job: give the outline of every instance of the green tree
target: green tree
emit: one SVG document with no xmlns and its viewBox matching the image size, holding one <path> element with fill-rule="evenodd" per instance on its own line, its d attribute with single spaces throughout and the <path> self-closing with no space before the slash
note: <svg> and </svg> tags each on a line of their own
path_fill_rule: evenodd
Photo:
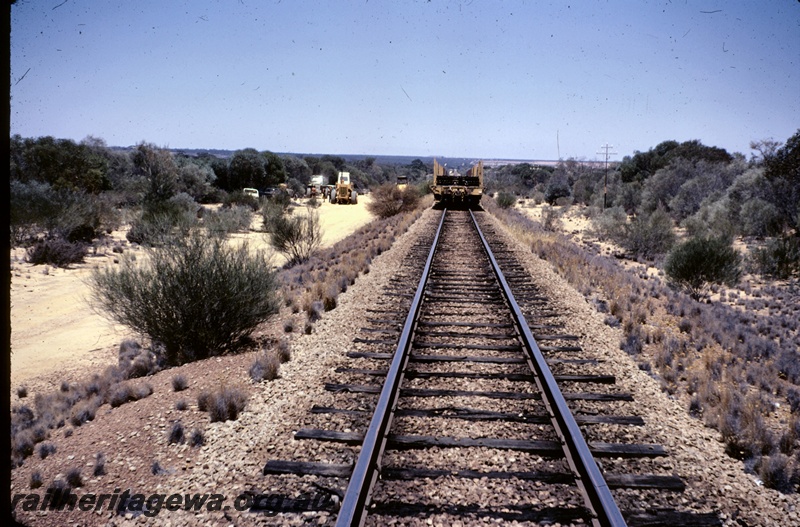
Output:
<svg viewBox="0 0 800 527">
<path fill-rule="evenodd" d="M 765 177 L 772 183 L 775 197 L 774 202 L 784 220 L 784 226 L 790 228 L 795 227 L 800 234 L 800 128 L 784 145 L 776 151 L 774 155 L 764 160 L 765 168 Z"/>
<path fill-rule="evenodd" d="M 145 200 L 149 202 L 165 202 L 177 192 L 177 167 L 171 152 L 165 149 L 160 149 L 154 145 L 142 142 L 137 146 L 132 155 L 135 172 L 145 178 L 148 182 L 149 186 Z"/>
<path fill-rule="evenodd" d="M 671 282 L 687 290 L 693 298 L 698 299 L 703 296 L 708 285 L 712 283 L 731 285 L 737 283 L 741 275 L 741 256 L 733 247 L 730 241 L 723 238 L 714 238 L 696 237 L 676 246 L 666 259 L 664 266 L 664 271 Z"/>
<path fill-rule="evenodd" d="M 266 179 L 266 173 L 264 159 L 258 151 L 252 148 L 246 148 L 235 152 L 231 158 L 228 169 L 227 185 L 224 189 L 229 191 L 238 190 L 248 187 L 254 187 L 258 188 L 258 185 L 264 183 Z"/>
<path fill-rule="evenodd" d="M 624 226 L 622 238 L 619 242 L 625 249 L 636 255 L 652 258 L 667 253 L 675 242 L 675 235 L 671 218 L 662 207 L 649 214 L 641 214 Z"/>
<path fill-rule="evenodd" d="M 570 197 L 571 189 L 568 177 L 565 173 L 559 173 L 557 172 L 552 175 L 545 189 L 545 199 L 550 205 L 554 205 L 559 198 L 566 197 Z"/>
<path fill-rule="evenodd" d="M 96 147 L 88 144 L 78 144 L 68 139 L 56 139 L 50 136 L 33 139 L 22 139 L 18 136 L 10 142 L 11 177 L 24 182 L 31 181 L 46 182 L 54 188 L 97 193 L 110 188 L 110 183 L 107 177 L 107 163 Z"/>
<path fill-rule="evenodd" d="M 306 160 L 293 156 L 283 156 L 283 163 L 286 174 L 287 180 L 291 179 L 296 179 L 301 185 L 301 189 L 304 185 L 308 184 L 312 175 L 312 171 Z"/>
<path fill-rule="evenodd" d="M 255 181 L 255 187 L 261 189 L 269 187 L 273 187 L 285 182 L 287 177 L 282 158 L 276 154 L 266 151 L 261 154 L 264 159 L 264 179 L 260 181 Z"/>
</svg>

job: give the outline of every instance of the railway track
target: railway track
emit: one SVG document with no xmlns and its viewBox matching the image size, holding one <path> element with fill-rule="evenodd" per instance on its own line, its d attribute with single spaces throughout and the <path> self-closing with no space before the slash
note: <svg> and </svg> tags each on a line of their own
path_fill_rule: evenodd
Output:
<svg viewBox="0 0 800 527">
<path fill-rule="evenodd" d="M 359 453 L 350 463 L 270 460 L 263 474 L 320 478 L 319 488 L 329 495 L 304 501 L 280 500 L 255 505 L 270 512 L 326 510 L 337 525 L 423 524 L 432 519 L 441 524 L 506 521 L 534 524 L 653 525 L 719 525 L 713 514 L 697 514 L 664 507 L 660 494 L 682 492 L 685 483 L 672 474 L 648 473 L 649 460 L 668 455 L 659 445 L 629 441 L 644 420 L 628 411 L 632 396 L 619 390 L 604 364 L 583 352 L 579 335 L 566 334 L 557 320 L 564 314 L 554 310 L 488 222 L 479 221 L 483 213 L 444 210 L 438 224 L 412 248 L 409 264 L 370 311 L 373 316 L 353 343 L 352 364 L 337 370 L 343 381 L 325 385 L 341 401 L 333 406 L 314 406 L 312 414 L 329 417 L 331 426 L 299 429 L 294 438 L 340 445 L 348 452 Z"/>
</svg>

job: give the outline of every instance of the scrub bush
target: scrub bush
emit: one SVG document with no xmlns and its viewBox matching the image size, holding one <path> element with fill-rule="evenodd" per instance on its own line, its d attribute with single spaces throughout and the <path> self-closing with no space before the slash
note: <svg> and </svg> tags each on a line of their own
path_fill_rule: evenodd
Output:
<svg viewBox="0 0 800 527">
<path fill-rule="evenodd" d="M 70 242 L 64 239 L 57 238 L 41 240 L 27 250 L 27 261 L 35 265 L 47 264 L 65 268 L 72 264 L 83 262 L 88 251 L 86 244 L 79 242 Z"/>
<path fill-rule="evenodd" d="M 498 206 L 502 209 L 506 209 L 511 208 L 515 205 L 517 200 L 515 196 L 509 192 L 502 191 L 497 194 L 495 199 Z"/>
<path fill-rule="evenodd" d="M 270 243 L 277 250 L 287 256 L 289 267 L 307 261 L 321 245 L 322 239 L 322 231 L 318 213 L 309 207 L 307 214 L 303 216 L 276 216 L 271 219 L 272 222 L 268 229 L 270 233 Z"/>
<path fill-rule="evenodd" d="M 713 283 L 731 285 L 737 283 L 741 275 L 741 256 L 732 246 L 730 242 L 721 238 L 708 238 L 698 237 L 689 240 L 677 246 L 668 256 L 664 266 L 664 270 L 669 280 L 688 291 L 693 298 L 698 299 L 703 295 L 707 286 Z"/>
<path fill-rule="evenodd" d="M 386 183 L 372 190 L 372 201 L 367 204 L 367 209 L 371 214 L 383 219 L 405 212 L 413 211 L 418 205 L 420 198 L 420 194 L 416 188 L 410 186 L 403 189 L 398 188 L 396 184 Z"/>
<path fill-rule="evenodd" d="M 261 251 L 252 255 L 246 243 L 233 248 L 218 240 L 194 234 L 172 247 L 149 248 L 149 264 L 137 265 L 128 259 L 118 268 L 97 269 L 91 276 L 90 285 L 96 307 L 113 319 L 163 344 L 166 362 L 172 366 L 206 358 L 241 346 L 254 328 L 271 317 L 278 310 L 275 276 L 268 259 Z"/>
</svg>

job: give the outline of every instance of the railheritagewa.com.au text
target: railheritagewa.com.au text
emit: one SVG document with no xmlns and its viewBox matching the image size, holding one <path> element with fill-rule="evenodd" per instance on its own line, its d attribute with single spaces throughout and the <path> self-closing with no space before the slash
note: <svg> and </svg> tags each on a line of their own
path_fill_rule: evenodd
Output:
<svg viewBox="0 0 800 527">
<path fill-rule="evenodd" d="M 230 500 L 221 494 L 209 493 L 182 494 L 176 493 L 171 494 L 159 493 L 145 494 L 117 488 L 113 493 L 89 493 L 77 495 L 69 488 L 52 488 L 42 493 L 17 493 L 12 496 L 12 511 L 34 512 L 39 511 L 79 511 L 90 512 L 115 511 L 121 514 L 129 512 L 140 513 L 146 516 L 155 516 L 163 510 L 172 511 L 220 511 L 234 509 L 238 511 L 250 510 L 254 505 L 258 508 L 259 502 L 270 501 L 270 496 L 265 495 L 241 494 Z"/>
</svg>

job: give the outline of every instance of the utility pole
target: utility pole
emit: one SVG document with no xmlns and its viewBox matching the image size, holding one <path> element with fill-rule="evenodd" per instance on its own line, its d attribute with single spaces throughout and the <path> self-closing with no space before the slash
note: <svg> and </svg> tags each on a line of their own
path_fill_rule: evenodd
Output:
<svg viewBox="0 0 800 527">
<path fill-rule="evenodd" d="M 604 194 L 603 209 L 605 210 L 607 207 L 607 183 L 608 169 L 609 155 L 618 155 L 614 152 L 609 152 L 609 150 L 613 149 L 613 145 L 610 145 L 606 143 L 606 144 L 600 147 L 603 151 L 595 153 L 600 154 L 604 154 L 605 158 L 605 167 L 604 190 Z"/>
</svg>

